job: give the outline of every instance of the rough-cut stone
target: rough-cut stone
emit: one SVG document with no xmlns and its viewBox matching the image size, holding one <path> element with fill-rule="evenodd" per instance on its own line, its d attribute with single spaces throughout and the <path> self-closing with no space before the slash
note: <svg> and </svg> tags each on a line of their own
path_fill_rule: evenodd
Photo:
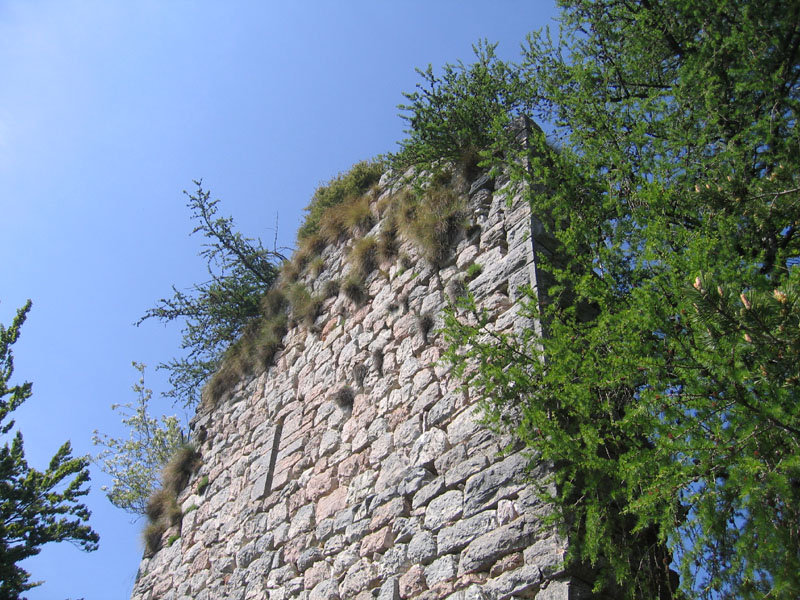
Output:
<svg viewBox="0 0 800 600">
<path fill-rule="evenodd" d="M 421 564 L 427 564 L 437 556 L 436 538 L 429 531 L 423 530 L 419 530 L 411 539 L 408 544 L 407 551 L 408 558 L 413 562 Z"/>
<path fill-rule="evenodd" d="M 454 579 L 457 573 L 457 560 L 455 556 L 451 555 L 445 555 L 440 558 L 432 562 L 425 570 L 425 579 L 428 586 L 432 587 L 438 584 Z"/>
<path fill-rule="evenodd" d="M 372 511 L 373 515 L 370 524 L 370 528 L 374 530 L 392 522 L 401 517 L 408 515 L 409 511 L 408 501 L 401 497 L 395 497 L 387 503 L 377 507 Z"/>
<path fill-rule="evenodd" d="M 468 573 L 488 569 L 493 563 L 509 553 L 525 548 L 532 536 L 532 529 L 522 518 L 512 523 L 501 527 L 495 530 L 477 538 L 470 543 L 462 553 L 459 565 L 459 574 Z"/>
<path fill-rule="evenodd" d="M 464 388 L 443 356 L 444 343 L 434 328 L 425 339 L 418 327 L 419 315 L 429 314 L 438 328 L 443 304 L 466 280 L 464 269 L 475 263 L 484 271 L 467 285 L 498 331 L 540 330 L 538 323 L 526 319 L 512 303 L 523 284 L 537 285 L 534 245 L 551 253 L 555 248 L 538 219 L 533 223 L 528 202 L 501 194 L 510 189 L 507 177 L 475 183 L 467 208 L 473 224 L 468 236 L 457 240 L 441 269 L 426 263 L 414 242 L 398 235 L 400 260 L 386 260 L 365 279 L 368 299 L 359 307 L 343 294 L 325 299 L 314 327 L 300 324 L 290 327 L 273 362 L 261 372 L 232 386 L 211 410 L 202 409 L 190 422 L 204 463 L 177 500 L 183 511 L 196 504 L 199 508 L 185 515 L 178 542 L 143 560 L 131 600 L 215 600 L 220 597 L 235 600 L 400 600 L 495 600 L 512 596 L 559 600 L 579 590 L 561 566 L 565 544 L 536 521 L 552 510 L 526 486 L 525 477 L 544 479 L 551 468 L 543 462 L 530 471 L 520 454 L 500 459 L 496 453 L 513 441 L 482 428 L 476 409 L 479 396 Z M 385 209 L 371 202 L 375 224 L 321 251 L 322 269 L 316 277 L 302 271 L 297 280 L 313 295 L 323 295 L 326 284 L 349 273 L 352 236 L 381 236 Z M 212 483 L 202 496 L 197 493 L 197 477 L 207 476 Z M 386 203 L 393 190 L 378 190 Z"/>
<path fill-rule="evenodd" d="M 536 566 L 532 565 L 527 565 L 515 570 L 506 572 L 494 579 L 488 580 L 485 585 L 486 591 L 494 598 L 498 600 L 506 600 L 510 598 L 530 595 L 538 590 L 542 581 L 542 574 Z"/>
<path fill-rule="evenodd" d="M 465 497 L 464 515 L 469 516 L 490 507 L 501 499 L 509 497 L 521 490 L 524 486 L 523 481 L 526 474 L 527 459 L 521 454 L 514 454 L 483 471 L 474 475 L 467 480 L 464 491 Z"/>
<path fill-rule="evenodd" d="M 426 589 L 427 587 L 424 574 L 424 568 L 420 565 L 414 565 L 403 575 L 399 579 L 399 596 L 404 599 L 413 597 Z"/>
<path fill-rule="evenodd" d="M 376 600 L 400 600 L 398 578 L 392 577 L 386 580 L 381 586 Z"/>
<path fill-rule="evenodd" d="M 485 511 L 469 518 L 460 520 L 451 526 L 442 528 L 438 533 L 437 538 L 437 543 L 440 553 L 445 553 L 458 552 L 468 545 L 472 540 L 480 536 L 493 530 L 497 524 L 497 520 L 494 511 Z"/>
<path fill-rule="evenodd" d="M 338 591 L 338 583 L 334 578 L 319 582 L 312 590 L 309 595 L 309 600 L 341 600 Z M 270 600 L 272 600 L 272 596 L 270 596 Z"/>
<path fill-rule="evenodd" d="M 462 513 L 464 504 L 464 494 L 459 490 L 452 490 L 433 499 L 428 506 L 425 515 L 425 527 L 433 531 L 437 530 L 460 517 Z"/>
<path fill-rule="evenodd" d="M 364 537 L 361 546 L 360 553 L 361 557 L 370 556 L 375 553 L 381 553 L 392 546 L 393 542 L 393 536 L 390 525 L 384 528 Z"/>
</svg>

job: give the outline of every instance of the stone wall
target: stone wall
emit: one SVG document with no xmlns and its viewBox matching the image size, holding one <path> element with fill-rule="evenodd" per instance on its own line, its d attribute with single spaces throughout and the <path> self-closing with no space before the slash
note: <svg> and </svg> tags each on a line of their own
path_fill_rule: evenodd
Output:
<svg viewBox="0 0 800 600">
<path fill-rule="evenodd" d="M 495 327 L 506 330 L 538 326 L 518 316 L 513 302 L 521 285 L 536 284 L 535 248 L 528 205 L 518 200 L 508 203 L 502 183 L 482 177 L 469 190 L 472 226 L 456 245 L 449 265 L 436 270 L 422 260 L 411 242 L 401 248 L 411 259 L 410 264 L 384 264 L 368 278 L 369 301 L 359 308 L 343 295 L 327 300 L 316 323 L 291 328 L 272 367 L 235 388 L 211 412 L 197 415 L 191 424 L 204 462 L 178 500 L 186 513 L 180 526 L 165 532 L 162 549 L 142 561 L 132 600 L 243 599 L 426 599 L 576 598 L 580 586 L 560 569 L 565 544 L 540 522 L 547 510 L 525 479 L 547 475 L 546 465 L 529 466 L 523 453 L 499 454 L 508 441 L 489 432 L 476 421 L 475 402 L 441 359 L 445 343 L 435 331 L 454 285 L 473 262 L 483 266 L 481 274 L 467 284 L 479 302 L 492 313 Z M 347 243 L 324 251 L 325 271 L 307 283 L 319 291 L 327 280 L 347 273 Z M 209 485 L 198 495 L 198 482 L 206 476 Z M 434 316 L 433 330 L 426 332 L 426 316 Z"/>
</svg>

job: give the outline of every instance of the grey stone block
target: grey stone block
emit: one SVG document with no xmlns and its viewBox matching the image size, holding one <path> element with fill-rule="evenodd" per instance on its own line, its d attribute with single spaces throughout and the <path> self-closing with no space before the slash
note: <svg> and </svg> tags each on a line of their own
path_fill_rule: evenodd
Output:
<svg viewBox="0 0 800 600">
<path fill-rule="evenodd" d="M 523 518 L 488 533 L 473 540 L 461 554 L 461 558 L 459 566 L 459 575 L 488 569 L 495 561 L 512 552 L 525 548 L 533 536 L 533 527 L 525 522 Z"/>
</svg>

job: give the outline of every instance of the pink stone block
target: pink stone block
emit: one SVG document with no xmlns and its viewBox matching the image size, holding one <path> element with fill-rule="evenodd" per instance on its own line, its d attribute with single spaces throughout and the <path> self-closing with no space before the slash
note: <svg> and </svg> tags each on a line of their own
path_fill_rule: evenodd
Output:
<svg viewBox="0 0 800 600">
<path fill-rule="evenodd" d="M 376 553 L 382 553 L 393 545 L 394 538 L 391 526 L 386 527 L 366 536 L 362 541 L 360 549 L 360 556 L 364 557 L 372 555 Z"/>
<path fill-rule="evenodd" d="M 426 590 L 427 586 L 424 575 L 424 568 L 420 565 L 414 565 L 404 574 L 399 578 L 399 589 L 400 597 L 404 599 L 412 597 Z"/>
<path fill-rule="evenodd" d="M 314 501 L 327 494 L 337 487 L 338 483 L 335 475 L 330 469 L 317 475 L 312 476 L 306 485 L 305 494 L 309 501 Z"/>
<path fill-rule="evenodd" d="M 346 507 L 347 503 L 347 488 L 343 487 L 339 487 L 328 495 L 319 499 L 316 508 L 316 522 L 319 522 L 326 518 L 332 516 Z"/>
</svg>

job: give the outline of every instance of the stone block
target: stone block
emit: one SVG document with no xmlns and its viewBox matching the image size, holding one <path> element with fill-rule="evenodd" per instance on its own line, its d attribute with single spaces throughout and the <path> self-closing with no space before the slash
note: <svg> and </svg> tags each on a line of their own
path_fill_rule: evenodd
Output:
<svg viewBox="0 0 800 600">
<path fill-rule="evenodd" d="M 341 597 L 348 598 L 353 598 L 359 593 L 365 590 L 371 589 L 380 584 L 380 577 L 378 572 L 377 565 L 368 562 L 363 559 L 350 566 L 347 572 L 339 587 L 339 593 Z"/>
<path fill-rule="evenodd" d="M 414 565 L 404 574 L 400 578 L 398 582 L 399 586 L 399 594 L 402 599 L 410 598 L 417 595 L 427 589 L 424 573 L 424 568 L 420 565 Z"/>
<path fill-rule="evenodd" d="M 309 479 L 305 487 L 306 498 L 310 501 L 314 502 L 321 497 L 329 493 L 339 485 L 337 479 L 332 469 L 328 470 L 313 476 Z"/>
<path fill-rule="evenodd" d="M 463 574 L 487 570 L 498 560 L 510 553 L 521 550 L 527 546 L 533 536 L 533 527 L 522 519 L 518 520 L 481 536 L 472 541 L 461 554 L 459 566 L 459 574 Z"/>
<path fill-rule="evenodd" d="M 314 526 L 314 522 L 315 506 L 312 504 L 307 504 L 300 508 L 293 517 L 290 522 L 289 535 L 290 537 L 294 537 L 300 533 L 310 531 Z"/>
<path fill-rule="evenodd" d="M 381 586 L 376 600 L 400 600 L 399 589 L 399 584 L 397 578 L 392 577 L 385 580 Z"/>
<path fill-rule="evenodd" d="M 435 585 L 454 580 L 457 574 L 457 558 L 453 555 L 444 555 L 436 560 L 426 567 L 425 572 L 425 579 L 428 586 L 432 588 Z"/>
<path fill-rule="evenodd" d="M 304 587 L 305 590 L 312 590 L 320 583 L 328 579 L 331 574 L 331 567 L 324 560 L 320 560 L 312 565 L 303 573 Z"/>
<path fill-rule="evenodd" d="M 491 597 L 500 600 L 506 600 L 517 597 L 531 597 L 539 588 L 542 582 L 542 574 L 536 566 L 532 565 L 526 565 L 518 569 L 506 572 L 496 578 L 488 580 L 485 585 L 485 590 L 489 593 Z"/>
<path fill-rule="evenodd" d="M 414 496 L 412 500 L 412 510 L 426 505 L 435 497 L 441 494 L 445 489 L 444 477 L 438 477 L 422 487 Z"/>
<path fill-rule="evenodd" d="M 392 546 L 394 539 L 390 525 L 364 537 L 361 543 L 360 550 L 360 556 L 364 557 L 383 552 Z"/>
<path fill-rule="evenodd" d="M 481 472 L 474 475 L 467 480 L 464 491 L 465 498 L 464 513 L 466 517 L 494 506 L 501 499 L 509 497 L 517 493 L 524 488 L 524 478 L 526 474 L 527 460 L 522 454 L 518 453 L 511 456 Z"/>
<path fill-rule="evenodd" d="M 334 579 L 328 579 L 318 583 L 311 591 L 309 595 L 309 600 L 338 600 L 340 599 L 338 591 L 338 582 Z M 270 596 L 270 600 L 272 600 L 272 596 Z"/>
<path fill-rule="evenodd" d="M 336 489 L 328 495 L 319 499 L 316 505 L 316 520 L 320 521 L 326 518 L 331 517 L 346 507 L 348 494 L 348 488 L 341 487 Z"/>
<path fill-rule="evenodd" d="M 441 456 L 449 447 L 449 443 L 445 432 L 437 428 L 432 428 L 422 434 L 414 444 L 411 453 L 411 461 L 414 466 L 428 467 L 433 465 L 435 460 Z"/>
<path fill-rule="evenodd" d="M 432 531 L 437 531 L 444 526 L 457 519 L 462 515 L 464 503 L 464 494 L 459 490 L 451 490 L 435 498 L 429 503 L 425 512 L 425 518 L 424 523 L 426 528 Z"/>
<path fill-rule="evenodd" d="M 393 523 L 397 518 L 404 517 L 409 514 L 409 508 L 408 501 L 402 497 L 395 497 L 388 502 L 372 509 L 372 518 L 370 522 L 370 529 L 374 530 L 384 526 L 384 525 Z"/>
<path fill-rule="evenodd" d="M 459 520 L 451 526 L 442 528 L 438 533 L 437 538 L 437 543 L 440 553 L 444 553 L 459 552 L 468 545 L 471 541 L 480 536 L 491 531 L 497 526 L 497 522 L 495 512 L 490 510 L 478 514 L 468 518 Z"/>
<path fill-rule="evenodd" d="M 462 460 L 456 463 L 445 472 L 445 483 L 448 488 L 453 487 L 467 480 L 469 477 L 482 470 L 489 464 L 488 458 L 483 455 L 477 455 Z"/>
<path fill-rule="evenodd" d="M 436 539 L 434 535 L 428 531 L 424 530 L 418 530 L 412 537 L 408 544 L 406 551 L 407 556 L 410 561 L 420 564 L 427 564 L 437 557 L 437 548 Z"/>
</svg>

